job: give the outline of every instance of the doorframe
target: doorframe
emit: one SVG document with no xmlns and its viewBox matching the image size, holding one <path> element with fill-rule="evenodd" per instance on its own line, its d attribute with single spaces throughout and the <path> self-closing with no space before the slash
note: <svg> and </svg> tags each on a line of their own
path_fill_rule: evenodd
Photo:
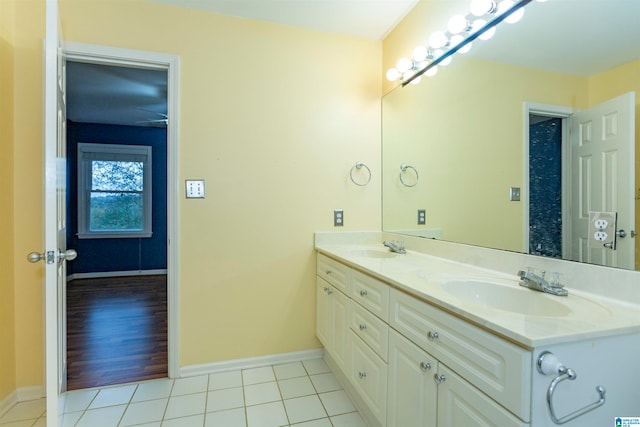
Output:
<svg viewBox="0 0 640 427">
<path fill-rule="evenodd" d="M 179 264 L 178 260 L 179 238 L 179 164 L 178 160 L 179 152 L 179 56 L 170 54 L 72 42 L 65 42 L 64 49 L 65 60 L 91 63 L 105 65 L 134 67 L 149 69 L 166 70 L 168 79 L 167 102 L 167 114 L 170 119 L 167 125 L 167 315 L 168 327 L 167 334 L 168 356 L 168 377 L 173 378 L 180 377 L 179 345 L 180 341 L 179 332 Z"/>
<path fill-rule="evenodd" d="M 530 196 L 530 190 L 529 181 L 530 175 L 529 166 L 530 124 L 529 115 L 533 114 L 557 118 L 562 118 L 562 168 L 561 172 L 562 180 L 562 200 L 561 204 L 562 216 L 562 256 L 565 260 L 570 250 L 570 243 L 567 238 L 571 235 L 567 225 L 569 225 L 570 211 L 571 183 L 566 181 L 564 178 L 570 176 L 571 172 L 570 167 L 570 156 L 571 146 L 569 137 L 570 133 L 569 119 L 575 110 L 571 107 L 549 104 L 545 104 L 525 101 L 523 104 L 523 130 L 524 134 L 523 145 L 523 177 L 521 197 L 523 205 L 523 252 L 529 254 L 529 229 L 530 211 L 529 206 Z"/>
</svg>

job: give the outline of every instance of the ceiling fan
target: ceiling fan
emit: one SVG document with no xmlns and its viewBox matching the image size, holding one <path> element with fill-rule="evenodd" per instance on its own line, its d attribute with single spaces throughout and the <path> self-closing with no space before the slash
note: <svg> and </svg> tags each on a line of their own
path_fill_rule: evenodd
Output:
<svg viewBox="0 0 640 427">
<path fill-rule="evenodd" d="M 143 124 L 152 127 L 166 127 L 168 124 L 168 115 L 166 114 L 153 111 L 138 107 L 139 110 L 145 111 L 153 114 L 159 116 L 159 117 L 155 119 L 151 119 L 136 121 L 136 124 Z"/>
</svg>

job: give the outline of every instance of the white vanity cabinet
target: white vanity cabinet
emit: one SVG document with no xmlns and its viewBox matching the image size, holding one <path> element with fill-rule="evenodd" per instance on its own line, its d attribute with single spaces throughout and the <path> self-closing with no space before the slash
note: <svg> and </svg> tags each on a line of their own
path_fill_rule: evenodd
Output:
<svg viewBox="0 0 640 427">
<path fill-rule="evenodd" d="M 349 287 L 349 268 L 327 257 L 318 255 L 316 289 L 317 301 L 316 324 L 316 335 L 341 369 L 345 371 L 349 370 L 350 350 L 349 323 L 349 308 L 350 302 L 348 297 Z"/>
<path fill-rule="evenodd" d="M 438 391 L 433 375 L 438 372 L 438 361 L 434 358 L 394 330 L 390 330 L 389 340 L 389 357 L 388 408 L 387 427 L 431 427 L 436 426 L 437 395 Z"/>
<path fill-rule="evenodd" d="M 342 372 L 340 376 L 349 382 L 349 388 L 357 394 L 357 400 L 366 406 L 369 421 L 380 426 L 399 427 L 525 427 L 529 425 L 532 356 L 530 352 L 392 287 L 386 283 L 347 266 L 322 254 L 318 254 L 317 273 L 317 334 L 330 358 Z"/>
</svg>

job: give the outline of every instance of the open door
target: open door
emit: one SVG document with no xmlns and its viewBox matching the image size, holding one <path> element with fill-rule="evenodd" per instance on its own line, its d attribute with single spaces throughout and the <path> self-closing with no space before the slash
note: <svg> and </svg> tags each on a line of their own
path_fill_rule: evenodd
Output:
<svg viewBox="0 0 640 427">
<path fill-rule="evenodd" d="M 634 229 L 635 213 L 634 196 L 635 122 L 635 94 L 631 92 L 575 114 L 571 117 L 571 167 L 572 171 L 571 198 L 571 260 L 624 268 L 634 269 L 634 244 L 630 230 Z M 617 212 L 619 235 L 615 249 L 605 248 L 590 248 L 588 244 L 589 211 L 608 212 Z"/>
<path fill-rule="evenodd" d="M 61 424 L 64 402 L 63 395 L 66 385 L 65 361 L 66 353 L 64 314 L 66 303 L 66 261 L 76 258 L 75 251 L 66 249 L 66 171 L 65 98 L 64 59 L 62 55 L 62 38 L 60 34 L 61 29 L 58 18 L 58 5 L 57 0 L 46 1 L 46 33 L 44 47 L 44 136 L 44 252 L 29 254 L 29 260 L 33 262 L 44 261 L 45 265 L 44 295 L 45 299 L 45 333 L 47 420 L 47 426 L 57 426 Z"/>
</svg>

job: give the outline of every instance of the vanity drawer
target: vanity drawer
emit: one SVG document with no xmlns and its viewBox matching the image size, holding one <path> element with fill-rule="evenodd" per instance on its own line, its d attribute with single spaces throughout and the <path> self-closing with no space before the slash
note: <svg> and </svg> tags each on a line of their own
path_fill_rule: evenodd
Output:
<svg viewBox="0 0 640 427">
<path fill-rule="evenodd" d="M 389 324 L 395 329 L 441 361 L 445 361 L 450 368 L 525 421 L 529 421 L 530 403 L 531 353 L 486 331 L 453 316 L 435 307 L 397 290 L 393 289 L 390 296 L 391 303 Z"/>
<path fill-rule="evenodd" d="M 350 380 L 367 406 L 382 425 L 386 425 L 387 393 L 387 377 L 388 369 L 387 364 L 374 353 L 358 336 L 351 332 L 351 367 Z"/>
<path fill-rule="evenodd" d="M 379 356 L 386 362 L 388 359 L 388 351 L 389 329 L 388 325 L 355 302 L 351 300 L 350 309 L 350 326 L 353 332 L 357 335 Z"/>
<path fill-rule="evenodd" d="M 317 255 L 317 275 L 321 277 L 333 285 L 347 295 L 349 295 L 349 277 L 350 269 L 347 265 L 342 264 L 335 260 L 319 253 Z"/>
<path fill-rule="evenodd" d="M 357 302 L 384 321 L 388 321 L 389 307 L 389 285 L 357 271 L 352 270 L 350 279 L 351 283 L 351 296 L 352 300 Z"/>
</svg>

